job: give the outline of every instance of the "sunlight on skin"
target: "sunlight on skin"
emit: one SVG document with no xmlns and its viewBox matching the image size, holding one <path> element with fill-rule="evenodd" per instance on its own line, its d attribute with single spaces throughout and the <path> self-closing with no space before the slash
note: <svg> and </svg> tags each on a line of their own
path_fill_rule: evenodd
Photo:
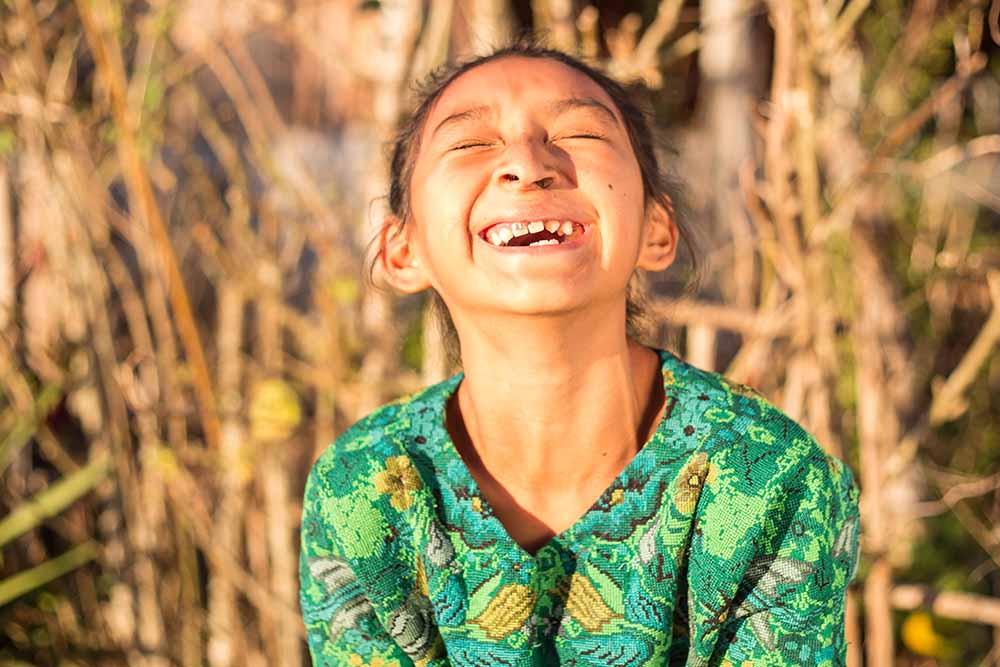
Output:
<svg viewBox="0 0 1000 667">
<path fill-rule="evenodd" d="M 640 169 L 619 113 L 612 99 L 587 76 L 558 62 L 512 56 L 482 65 L 462 75 L 446 89 L 431 111 L 423 128 L 411 183 L 411 218 L 395 238 L 384 237 L 383 260 L 390 283 L 406 293 L 434 287 L 447 304 L 460 338 L 465 376 L 457 392 L 458 407 L 471 441 L 455 445 L 473 448 L 474 472 L 555 529 L 571 524 L 637 453 L 648 434 L 643 416 L 657 396 L 650 390 L 660 370 L 655 352 L 627 340 L 625 330 L 626 285 L 635 269 L 664 270 L 674 261 L 678 227 L 659 206 L 645 207 Z M 571 220 L 584 226 L 586 232 L 574 243 L 527 248 L 495 247 L 478 234 L 496 221 Z"/>
</svg>

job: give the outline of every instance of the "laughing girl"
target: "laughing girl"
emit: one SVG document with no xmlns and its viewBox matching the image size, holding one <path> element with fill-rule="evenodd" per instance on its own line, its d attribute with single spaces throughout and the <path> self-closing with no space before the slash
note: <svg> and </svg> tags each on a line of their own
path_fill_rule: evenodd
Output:
<svg viewBox="0 0 1000 667">
<path fill-rule="evenodd" d="M 433 289 L 447 308 L 459 345 L 463 372 L 366 415 L 323 452 L 307 477 L 301 533 L 301 604 L 315 666 L 722 666 L 842 665 L 845 661 L 844 602 L 857 562 L 857 492 L 850 470 L 823 451 L 809 433 L 752 389 L 688 364 L 670 352 L 641 345 L 629 332 L 630 280 L 637 271 L 663 271 L 672 265 L 684 233 L 654 151 L 646 118 L 621 85 L 562 52 L 518 44 L 436 74 L 399 136 L 392 161 L 391 214 L 381 234 L 378 261 L 391 285 L 408 294 Z"/>
</svg>

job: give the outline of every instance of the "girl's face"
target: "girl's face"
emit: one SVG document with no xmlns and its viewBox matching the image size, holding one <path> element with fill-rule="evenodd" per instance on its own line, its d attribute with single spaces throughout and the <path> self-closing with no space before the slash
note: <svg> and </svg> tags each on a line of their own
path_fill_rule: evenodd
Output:
<svg viewBox="0 0 1000 667">
<path fill-rule="evenodd" d="M 394 240 L 384 236 L 385 260 L 391 282 L 411 293 L 431 285 L 439 292 L 460 329 L 467 316 L 498 314 L 559 314 L 599 305 L 625 305 L 626 285 L 636 267 L 660 271 L 673 261 L 677 232 L 672 220 L 659 206 L 646 211 L 640 170 L 618 108 L 602 88 L 582 73 L 555 60 L 509 57 L 482 64 L 460 76 L 443 92 L 425 119 L 410 185 L 411 220 Z M 538 229 L 538 222 L 545 224 L 559 243 L 536 246 L 516 246 L 518 239 L 503 241 L 510 233 Z"/>
</svg>

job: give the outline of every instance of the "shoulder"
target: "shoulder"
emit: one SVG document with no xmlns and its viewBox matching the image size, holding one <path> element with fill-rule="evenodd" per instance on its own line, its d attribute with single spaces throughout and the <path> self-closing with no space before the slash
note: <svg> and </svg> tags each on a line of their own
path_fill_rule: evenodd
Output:
<svg viewBox="0 0 1000 667">
<path fill-rule="evenodd" d="M 449 380 L 403 397 L 382 406 L 355 422 L 322 452 L 310 469 L 306 483 L 303 502 L 303 540 L 313 552 L 322 551 L 346 562 L 369 583 L 379 581 L 374 573 L 388 566 L 395 567 L 405 558 L 400 552 L 407 540 L 398 537 L 411 530 L 403 512 L 420 501 L 423 483 L 417 466 L 411 458 L 408 445 L 423 428 L 434 419 L 432 406 L 437 406 Z M 392 590 L 384 590 L 378 595 L 391 597 Z"/>
<path fill-rule="evenodd" d="M 694 424 L 699 441 L 698 453 L 716 469 L 715 476 L 725 482 L 725 489 L 761 497 L 766 497 L 801 484 L 848 488 L 854 486 L 853 473 L 841 460 L 828 453 L 805 427 L 771 402 L 754 388 L 734 381 L 719 373 L 703 370 L 680 360 L 673 375 L 678 387 L 677 395 L 686 412 L 685 418 Z"/>
<path fill-rule="evenodd" d="M 800 559 L 840 559 L 850 568 L 856 567 L 858 504 L 858 490 L 853 473 L 843 461 L 825 451 L 810 432 L 751 387 L 737 383 L 719 374 L 687 366 L 685 373 L 690 387 L 698 392 L 694 399 L 706 433 L 689 465 L 705 483 L 697 502 L 698 543 L 704 553 L 724 561 L 762 551 Z"/>
<path fill-rule="evenodd" d="M 427 430 L 429 425 L 443 420 L 441 413 L 444 393 L 456 383 L 456 376 L 391 401 L 354 422 L 323 451 L 316 460 L 309 474 L 309 483 L 322 485 L 342 493 L 359 484 L 359 477 L 370 479 L 370 473 L 386 467 L 386 462 L 408 454 L 415 439 L 420 442 L 419 434 Z"/>
<path fill-rule="evenodd" d="M 355 422 L 322 451 L 310 470 L 306 489 L 307 493 L 321 489 L 325 495 L 342 495 L 350 492 L 369 467 L 368 462 L 390 454 L 384 450 L 389 439 L 385 431 L 394 427 L 401 412 L 405 412 L 406 398 L 382 406 Z"/>
<path fill-rule="evenodd" d="M 420 523 L 413 514 L 425 512 L 428 500 L 421 473 L 409 447 L 428 426 L 436 422 L 448 384 L 453 378 L 383 405 L 356 421 L 322 452 L 310 469 L 304 492 L 301 535 L 303 572 L 316 568 L 343 567 L 358 579 L 372 605 L 381 617 L 398 607 L 414 585 L 414 533 Z"/>
<path fill-rule="evenodd" d="M 692 533 L 686 556 L 692 644 L 711 654 L 718 642 L 740 637 L 739 626 L 747 616 L 752 634 L 740 638 L 774 652 L 804 627 L 824 634 L 842 611 L 844 590 L 857 571 L 859 548 L 858 490 L 849 466 L 825 451 L 815 437 L 798 422 L 753 389 L 718 374 L 687 366 L 682 373 L 695 398 L 688 405 L 699 405 L 691 419 L 700 419 L 699 447 L 690 459 L 688 477 L 699 484 L 699 493 L 693 501 Z M 682 475 L 677 488 L 681 489 L 686 477 Z"/>
</svg>

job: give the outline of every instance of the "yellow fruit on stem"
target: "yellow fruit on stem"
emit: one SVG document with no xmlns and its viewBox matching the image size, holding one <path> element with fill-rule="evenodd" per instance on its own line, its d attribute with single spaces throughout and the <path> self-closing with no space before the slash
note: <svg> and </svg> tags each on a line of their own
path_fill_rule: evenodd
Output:
<svg viewBox="0 0 1000 667">
<path fill-rule="evenodd" d="M 906 617 L 901 627 L 901 634 L 904 645 L 911 651 L 916 654 L 929 657 L 947 657 L 955 653 L 955 647 L 944 637 L 937 633 L 933 625 L 933 620 L 929 613 L 922 611 L 914 611 Z"/>
<path fill-rule="evenodd" d="M 249 411 L 250 428 L 252 437 L 259 442 L 278 442 L 289 437 L 301 421 L 302 415 L 300 400 L 294 389 L 281 379 L 273 378 L 260 381 L 252 387 Z"/>
</svg>

